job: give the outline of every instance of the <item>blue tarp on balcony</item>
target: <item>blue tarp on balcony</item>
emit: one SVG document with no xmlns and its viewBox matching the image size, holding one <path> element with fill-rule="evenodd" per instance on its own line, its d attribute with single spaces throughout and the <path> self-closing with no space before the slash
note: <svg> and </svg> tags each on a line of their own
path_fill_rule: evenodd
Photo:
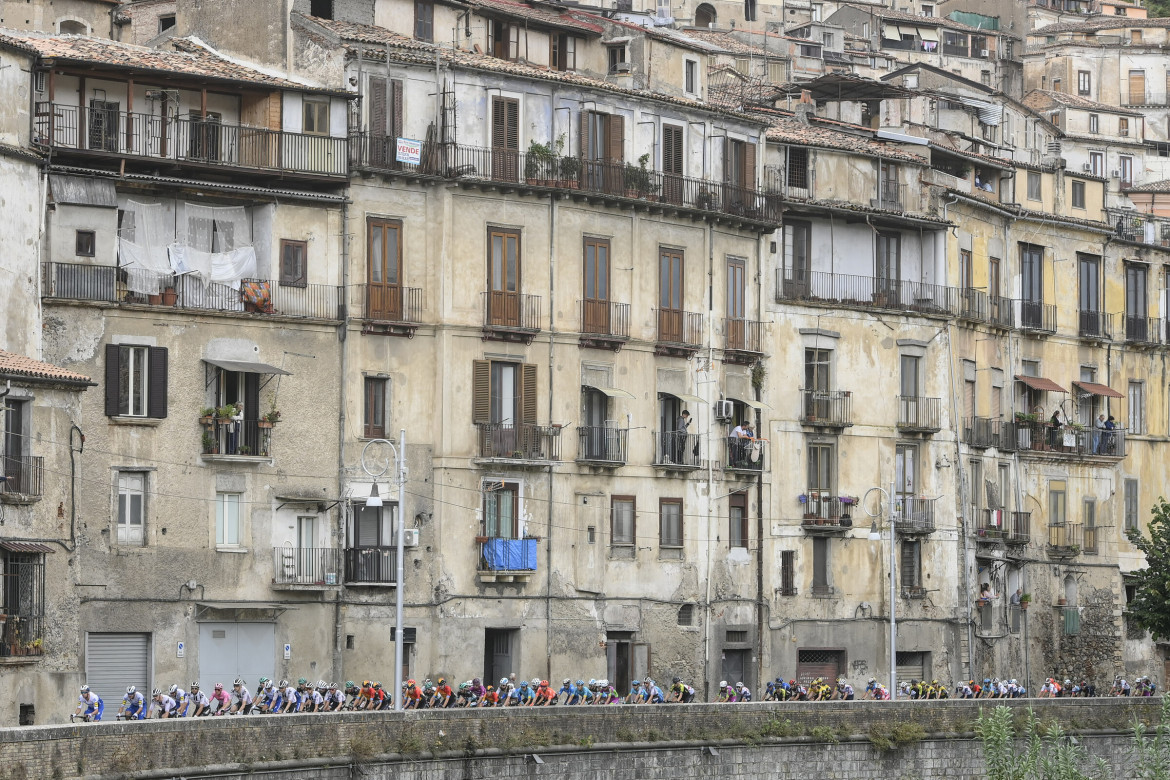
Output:
<svg viewBox="0 0 1170 780">
<path fill-rule="evenodd" d="M 487 571 L 537 571 L 537 539 L 514 539 L 492 538 L 482 544 L 484 566 Z"/>
</svg>

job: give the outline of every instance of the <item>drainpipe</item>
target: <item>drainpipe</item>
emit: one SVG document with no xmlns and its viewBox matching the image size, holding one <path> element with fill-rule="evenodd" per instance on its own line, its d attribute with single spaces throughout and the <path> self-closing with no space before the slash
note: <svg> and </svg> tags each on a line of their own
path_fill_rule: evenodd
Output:
<svg viewBox="0 0 1170 780">
<path fill-rule="evenodd" d="M 755 682 L 757 689 L 764 679 L 765 658 L 764 653 L 764 631 L 767 625 L 765 613 L 764 590 L 764 510 L 763 468 L 756 482 L 756 542 L 757 550 L 756 571 L 757 635 L 757 671 Z M 762 290 L 763 254 L 766 239 L 764 234 L 760 234 L 757 239 L 757 312 L 760 317 L 760 328 L 762 332 L 763 294 Z M 758 388 L 753 384 L 752 389 L 757 402 L 762 401 L 762 386 Z M 756 411 L 756 432 L 762 429 L 762 412 Z M 761 341 L 760 348 L 763 349 L 763 332 L 760 333 Z"/>
<path fill-rule="evenodd" d="M 974 678 L 973 663 L 974 637 L 971 592 L 969 576 L 968 553 L 966 531 L 967 525 L 965 512 L 970 505 L 966 474 L 962 453 L 959 434 L 960 426 L 954 426 L 955 432 L 954 440 L 956 460 L 955 467 L 958 480 L 958 509 L 956 516 L 958 523 L 959 549 L 961 562 L 963 602 L 968 645 L 967 674 L 969 679 Z M 954 325 L 948 320 L 946 331 L 952 409 L 959 410 L 961 402 L 958 395 L 955 373 L 955 358 L 952 329 Z M 978 491 L 980 486 L 970 486 Z"/>
<path fill-rule="evenodd" d="M 548 365 L 549 377 L 548 422 L 551 427 L 553 421 L 554 407 L 555 335 L 555 318 L 556 214 L 557 197 L 555 193 L 550 195 L 549 208 L 549 263 Z M 552 637 L 551 624 L 551 587 L 554 502 L 554 468 L 550 465 L 548 469 L 548 485 L 547 489 L 548 521 L 546 540 L 546 581 L 545 590 L 546 666 L 545 679 L 551 679 L 551 641 Z"/>
<path fill-rule="evenodd" d="M 336 535 L 340 549 L 344 549 L 348 504 L 344 499 L 346 495 L 346 471 L 345 467 L 346 439 L 347 372 L 348 364 L 345 344 L 349 318 L 349 262 L 348 200 L 341 203 L 341 242 L 339 246 L 341 274 L 341 323 L 338 330 L 339 348 L 339 375 L 344 378 L 339 387 L 338 438 L 338 494 L 343 500 L 338 503 L 338 527 Z M 334 642 L 332 663 L 336 678 L 344 678 L 342 653 L 343 627 L 341 600 L 339 594 L 334 601 L 333 619 L 334 623 Z"/>
<path fill-rule="evenodd" d="M 715 536 L 712 518 L 712 498 L 714 494 L 713 477 L 713 461 L 711 450 L 711 421 L 708 425 L 707 493 L 705 503 L 706 525 L 706 545 L 707 549 L 706 562 L 704 612 L 705 616 L 704 633 L 704 700 L 709 700 L 711 675 L 711 622 L 713 614 L 711 607 L 711 588 L 712 556 Z M 707 345 L 708 361 L 708 372 L 713 365 L 712 324 L 713 308 L 713 273 L 714 261 L 713 238 L 713 224 L 708 217 L 707 234 L 708 258 L 709 262 L 708 279 Z M 708 415 L 709 422 L 712 417 Z"/>
</svg>

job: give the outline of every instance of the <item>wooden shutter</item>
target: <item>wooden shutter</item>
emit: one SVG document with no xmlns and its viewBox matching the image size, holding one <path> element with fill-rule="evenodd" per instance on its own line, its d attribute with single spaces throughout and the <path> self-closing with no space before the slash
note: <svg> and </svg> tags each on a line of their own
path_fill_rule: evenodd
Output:
<svg viewBox="0 0 1170 780">
<path fill-rule="evenodd" d="M 148 403 L 147 416 L 153 418 L 167 418 L 167 394 L 168 352 L 167 348 L 151 347 L 148 350 Z M 254 415 L 256 410 L 251 410 Z"/>
<path fill-rule="evenodd" d="M 683 171 L 683 145 L 682 141 L 683 131 L 680 126 L 663 125 L 663 172 L 682 175 Z"/>
<path fill-rule="evenodd" d="M 586 111 L 580 111 L 580 156 L 584 159 L 588 159 L 591 136 L 591 122 L 592 112 Z"/>
<path fill-rule="evenodd" d="M 472 390 L 473 423 L 485 423 L 490 422 L 491 410 L 491 370 L 490 361 L 484 360 L 473 360 Z"/>
<path fill-rule="evenodd" d="M 624 158 L 624 117 L 616 114 L 608 115 L 607 122 L 608 137 L 606 141 L 606 159 L 611 162 L 622 162 Z"/>
<path fill-rule="evenodd" d="M 744 151 L 743 158 L 743 169 L 741 179 L 742 186 L 747 189 L 755 189 L 756 159 L 756 146 L 749 142 L 745 142 L 743 146 Z"/>
<path fill-rule="evenodd" d="M 537 424 L 537 406 L 538 402 L 537 391 L 537 366 L 533 364 L 521 364 L 521 423 L 532 425 Z"/>
<path fill-rule="evenodd" d="M 510 98 L 494 97 L 492 107 L 492 147 L 500 149 L 518 149 L 518 127 L 519 123 L 518 114 L 518 101 Z"/>
<path fill-rule="evenodd" d="M 385 135 L 389 126 L 387 119 L 387 80 L 381 77 L 371 76 L 369 80 L 369 130 L 371 139 L 378 139 Z"/>
<path fill-rule="evenodd" d="M 403 125 L 403 81 L 399 79 L 395 79 L 391 81 L 391 103 L 390 126 L 390 135 L 395 138 L 401 136 Z"/>
<path fill-rule="evenodd" d="M 732 162 L 732 140 L 725 136 L 723 138 L 723 171 L 724 183 L 731 183 L 733 180 L 731 160 Z"/>
<path fill-rule="evenodd" d="M 119 408 L 120 372 L 120 346 L 115 344 L 107 344 L 105 350 L 105 415 L 110 416 L 117 416 L 120 412 Z"/>
<path fill-rule="evenodd" d="M 518 138 L 519 126 L 519 117 L 518 113 L 519 105 L 518 101 L 514 99 L 508 99 L 505 104 L 506 110 L 506 127 L 507 131 L 506 142 L 507 149 L 519 149 L 519 142 Z"/>
</svg>

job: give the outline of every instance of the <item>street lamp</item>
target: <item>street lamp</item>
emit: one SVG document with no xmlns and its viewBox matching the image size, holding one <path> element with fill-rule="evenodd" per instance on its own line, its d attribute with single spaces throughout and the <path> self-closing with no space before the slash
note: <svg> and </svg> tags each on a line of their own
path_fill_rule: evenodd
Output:
<svg viewBox="0 0 1170 780">
<path fill-rule="evenodd" d="M 890 668 L 890 700 L 896 700 L 898 695 L 896 676 L 896 651 L 897 639 L 896 616 L 896 526 L 894 490 L 895 486 L 892 481 L 889 492 L 880 487 L 873 487 L 866 491 L 862 499 L 862 508 L 872 519 L 868 540 L 880 543 L 881 536 L 875 520 L 881 516 L 880 505 L 878 513 L 870 513 L 865 507 L 865 500 L 871 492 L 877 491 L 885 495 L 889 506 L 890 552 L 890 602 L 889 606 L 890 616 L 889 656 Z"/>
<path fill-rule="evenodd" d="M 403 617 L 404 606 L 403 598 L 405 491 L 407 472 L 405 460 L 405 430 L 401 429 L 397 446 L 391 441 L 379 438 L 369 441 L 362 450 L 361 465 L 366 474 L 374 478 L 370 493 L 365 503 L 365 507 L 382 508 L 383 502 L 378 490 L 377 479 L 389 470 L 390 462 L 380 450 L 387 448 L 393 453 L 396 467 L 395 483 L 398 489 L 398 514 L 396 526 L 396 571 L 395 584 L 396 598 L 394 682 L 394 711 L 403 711 L 402 677 L 404 636 Z M 373 445 L 378 446 L 371 452 Z"/>
</svg>

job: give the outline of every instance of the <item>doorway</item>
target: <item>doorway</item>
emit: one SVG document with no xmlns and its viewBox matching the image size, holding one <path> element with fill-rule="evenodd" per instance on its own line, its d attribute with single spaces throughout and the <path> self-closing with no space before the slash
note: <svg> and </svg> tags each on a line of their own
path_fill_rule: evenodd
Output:
<svg viewBox="0 0 1170 780">
<path fill-rule="evenodd" d="M 721 674 L 722 679 L 733 685 L 737 682 L 744 682 L 747 678 L 750 667 L 750 650 L 742 649 L 724 649 L 723 654 Z"/>
<path fill-rule="evenodd" d="M 485 685 L 493 684 L 513 673 L 517 665 L 516 653 L 519 630 L 510 628 L 496 629 L 485 629 L 484 658 Z"/>
</svg>

